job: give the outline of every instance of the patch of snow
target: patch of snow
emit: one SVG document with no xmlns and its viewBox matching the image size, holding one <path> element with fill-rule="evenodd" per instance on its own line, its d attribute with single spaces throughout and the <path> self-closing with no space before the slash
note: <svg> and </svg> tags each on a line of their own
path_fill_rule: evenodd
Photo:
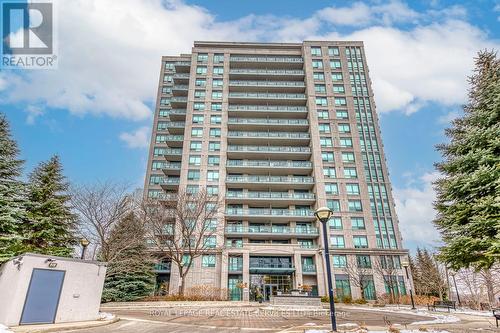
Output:
<svg viewBox="0 0 500 333">
<path fill-rule="evenodd" d="M 316 324 L 314 323 L 307 323 L 302 326 L 316 326 Z"/>
<path fill-rule="evenodd" d="M 442 315 L 430 313 L 422 314 L 425 316 L 430 316 L 435 318 L 434 320 L 420 321 L 415 322 L 411 323 L 414 325 L 427 324 L 435 324 L 452 323 L 459 322 L 460 318 L 457 317 L 452 315 Z"/>
<path fill-rule="evenodd" d="M 115 318 L 115 315 L 114 315 L 110 313 L 104 312 L 99 312 L 99 319 L 102 320 L 111 320 Z"/>
<path fill-rule="evenodd" d="M 2 324 L 0 324 L 0 333 L 13 333 L 12 331 L 8 329 L 8 327 Z"/>
<path fill-rule="evenodd" d="M 319 330 L 313 329 L 311 330 L 305 330 L 305 333 L 328 333 L 331 331 L 327 330 Z"/>
</svg>

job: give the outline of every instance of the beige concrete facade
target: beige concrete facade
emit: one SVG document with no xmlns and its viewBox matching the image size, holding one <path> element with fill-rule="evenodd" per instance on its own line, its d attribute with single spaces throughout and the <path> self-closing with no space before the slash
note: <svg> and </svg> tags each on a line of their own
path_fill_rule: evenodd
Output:
<svg viewBox="0 0 500 333">
<path fill-rule="evenodd" d="M 399 260 L 407 254 L 402 243 L 389 180 L 368 68 L 362 42 L 330 41 L 306 41 L 302 43 L 253 43 L 195 42 L 191 55 L 162 57 L 157 102 L 145 186 L 145 196 L 161 199 L 165 191 L 207 186 L 225 198 L 225 215 L 218 220 L 216 262 L 215 267 L 203 267 L 201 258 L 197 258 L 188 278 L 187 287 L 202 284 L 231 289 L 237 279 L 251 287 L 258 277 L 264 274 L 263 281 L 283 281 L 282 276 L 290 276 L 290 284 L 286 288 L 298 289 L 303 285 L 312 286 L 315 294 L 326 295 L 326 286 L 321 229 L 312 212 L 320 206 L 329 206 L 334 212 L 329 231 L 335 287 L 339 295 L 346 292 L 345 280 L 350 281 L 350 292 L 353 298 L 360 298 L 360 293 L 343 265 L 356 266 L 359 261 L 368 260 L 374 266 L 381 256 L 393 261 L 400 288 L 408 284 Z M 372 298 L 386 293 L 382 270 L 368 269 L 366 279 L 374 281 L 365 297 Z M 173 266 L 170 272 L 163 272 L 173 291 L 177 289 L 178 277 Z M 247 299 L 252 297 L 250 289 L 243 289 L 242 298 Z M 231 265 L 234 256 L 242 257 L 242 264 Z M 275 292 L 274 282 L 270 282 L 269 292 Z M 277 282 L 281 288 L 289 282 Z"/>
</svg>

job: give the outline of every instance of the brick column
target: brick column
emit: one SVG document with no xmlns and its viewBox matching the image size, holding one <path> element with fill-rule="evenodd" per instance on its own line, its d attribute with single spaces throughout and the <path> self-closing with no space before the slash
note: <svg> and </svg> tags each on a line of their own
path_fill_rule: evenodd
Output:
<svg viewBox="0 0 500 333">
<path fill-rule="evenodd" d="M 249 253 L 250 252 L 247 251 L 243 252 L 243 283 L 246 283 L 247 287 L 243 289 L 243 301 L 249 301 L 250 280 L 249 265 Z"/>
</svg>

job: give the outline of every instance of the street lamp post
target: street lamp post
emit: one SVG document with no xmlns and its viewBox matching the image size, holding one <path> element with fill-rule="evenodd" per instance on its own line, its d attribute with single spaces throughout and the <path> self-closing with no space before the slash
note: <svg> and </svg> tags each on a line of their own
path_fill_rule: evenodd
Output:
<svg viewBox="0 0 500 333">
<path fill-rule="evenodd" d="M 319 221 L 321 222 L 322 226 L 323 239 L 324 247 L 324 252 L 325 262 L 327 274 L 328 292 L 330 307 L 330 317 L 332 325 L 332 329 L 335 333 L 337 330 L 333 290 L 330 261 L 329 252 L 329 245 L 327 233 L 327 224 L 330 218 L 333 213 L 328 207 L 321 207 L 316 210 L 314 214 Z"/>
<path fill-rule="evenodd" d="M 409 260 L 406 258 L 404 258 L 402 262 L 402 266 L 404 267 L 406 275 L 407 280 L 409 284 L 409 289 L 412 306 L 411 310 L 412 309 L 413 310 L 417 309 L 415 307 L 413 295 L 412 288 L 412 282 L 410 281 L 409 272 L 408 274 Z"/>
<path fill-rule="evenodd" d="M 82 247 L 81 259 L 83 260 L 85 256 L 86 249 L 87 247 L 90 243 L 86 238 L 81 238 L 80 240 L 80 244 Z"/>
</svg>

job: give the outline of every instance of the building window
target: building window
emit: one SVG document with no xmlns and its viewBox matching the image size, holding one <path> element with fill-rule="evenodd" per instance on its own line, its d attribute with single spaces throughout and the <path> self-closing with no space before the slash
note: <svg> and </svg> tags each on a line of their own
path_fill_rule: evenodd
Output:
<svg viewBox="0 0 500 333">
<path fill-rule="evenodd" d="M 330 47 L 329 46 L 328 51 L 329 56 L 338 56 L 340 55 L 339 48 L 337 47 Z"/>
<path fill-rule="evenodd" d="M 342 81 L 343 79 L 342 73 L 331 73 L 331 77 L 332 81 Z"/>
<path fill-rule="evenodd" d="M 210 123 L 213 124 L 221 124 L 222 120 L 222 117 L 219 115 L 212 115 L 210 118 Z"/>
<path fill-rule="evenodd" d="M 319 123 L 318 126 L 319 133 L 323 134 L 327 134 L 331 133 L 331 129 L 329 124 Z"/>
<path fill-rule="evenodd" d="M 195 127 L 193 129 L 192 127 L 191 136 L 194 137 L 202 137 L 203 135 L 203 128 Z"/>
<path fill-rule="evenodd" d="M 206 94 L 207 93 L 203 90 L 195 90 L 194 98 L 195 97 L 197 99 L 201 99 L 205 98 Z"/>
<path fill-rule="evenodd" d="M 355 162 L 355 158 L 354 153 L 350 152 L 342 152 L 342 161 L 345 163 L 353 163 Z"/>
<path fill-rule="evenodd" d="M 334 85 L 333 88 L 333 92 L 339 94 L 344 94 L 345 92 L 344 86 L 342 85 Z"/>
<path fill-rule="evenodd" d="M 324 120 L 328 120 L 329 118 L 329 112 L 326 110 L 318 110 L 317 113 L 318 114 L 318 118 Z"/>
<path fill-rule="evenodd" d="M 206 53 L 199 53 L 197 56 L 197 61 L 200 62 L 207 62 L 208 60 L 208 54 Z"/>
<path fill-rule="evenodd" d="M 311 47 L 311 55 L 314 56 L 320 56 L 322 55 L 321 48 L 321 47 L 314 46 L 316 47 Z"/>
<path fill-rule="evenodd" d="M 194 169 L 190 169 L 189 171 L 188 169 L 188 174 L 187 179 L 195 181 L 200 180 L 200 170 Z"/>
<path fill-rule="evenodd" d="M 186 192 L 190 194 L 197 194 L 199 191 L 199 186 L 197 185 L 187 185 L 186 188 Z"/>
<path fill-rule="evenodd" d="M 167 139 L 167 135 L 156 135 L 155 139 L 155 143 L 165 143 Z"/>
<path fill-rule="evenodd" d="M 214 111 L 221 111 L 222 109 L 222 104 L 220 103 L 212 103 L 211 106 L 211 110 Z"/>
<path fill-rule="evenodd" d="M 341 62 L 338 60 L 332 60 L 331 62 L 330 60 L 330 65 L 332 69 L 341 69 Z"/>
<path fill-rule="evenodd" d="M 316 103 L 316 105 L 321 106 L 326 106 L 328 105 L 327 98 L 323 97 L 316 97 L 315 101 Z"/>
<path fill-rule="evenodd" d="M 216 246 L 216 236 L 205 236 L 204 239 L 204 247 L 209 248 L 215 248 Z"/>
<path fill-rule="evenodd" d="M 361 217 L 352 217 L 350 218 L 351 222 L 351 225 L 353 230 L 365 230 L 365 226 L 364 219 Z"/>
<path fill-rule="evenodd" d="M 207 180 L 210 181 L 218 181 L 219 179 L 219 171 L 215 170 L 208 170 L 207 173 Z"/>
<path fill-rule="evenodd" d="M 221 79 L 213 79 L 212 82 L 212 86 L 215 87 L 222 87 L 223 85 L 223 80 Z"/>
<path fill-rule="evenodd" d="M 321 138 L 320 139 L 320 144 L 322 148 L 329 148 L 333 147 L 333 142 L 331 138 L 327 138 L 323 137 Z"/>
<path fill-rule="evenodd" d="M 327 168 L 323 168 L 323 173 L 324 177 L 328 178 L 332 178 L 332 179 L 336 178 L 336 172 L 335 168 L 329 167 L 325 167 Z"/>
<path fill-rule="evenodd" d="M 345 268 L 347 265 L 347 259 L 346 255 L 333 255 L 333 267 L 336 268 Z"/>
<path fill-rule="evenodd" d="M 222 91 L 212 91 L 212 99 L 222 99 Z"/>
<path fill-rule="evenodd" d="M 352 139 L 350 138 L 340 138 L 339 142 L 340 146 L 340 147 L 345 148 L 352 148 L 353 146 Z"/>
<path fill-rule="evenodd" d="M 325 190 L 326 194 L 333 195 L 337 195 L 339 194 L 338 189 L 338 185 L 335 183 L 325 183 Z"/>
<path fill-rule="evenodd" d="M 221 137 L 221 129 L 219 128 L 211 128 L 209 133 L 210 137 Z"/>
<path fill-rule="evenodd" d="M 211 166 L 218 166 L 220 163 L 220 156 L 214 155 L 209 155 L 208 158 L 208 165 Z"/>
<path fill-rule="evenodd" d="M 216 265 L 216 257 L 217 256 L 209 254 L 211 255 L 202 255 L 202 267 L 215 267 Z"/>
<path fill-rule="evenodd" d="M 222 75 L 224 71 L 224 68 L 220 66 L 217 66 L 213 67 L 213 74 L 216 75 Z"/>
<path fill-rule="evenodd" d="M 200 87 L 205 87 L 206 85 L 206 79 L 197 78 L 195 81 L 195 86 Z"/>
<path fill-rule="evenodd" d="M 368 255 L 358 255 L 356 256 L 357 266 L 360 268 L 368 268 L 368 269 L 372 267 L 371 262 L 370 256 Z"/>
<path fill-rule="evenodd" d="M 350 125 L 348 124 L 338 124 L 338 129 L 339 133 L 349 133 L 351 132 Z"/>
<path fill-rule="evenodd" d="M 196 111 L 201 111 L 205 110 L 205 105 L 204 103 L 200 103 L 198 102 L 193 104 L 193 109 Z"/>
<path fill-rule="evenodd" d="M 357 172 L 356 168 L 344 168 L 344 177 L 346 178 L 357 179 Z"/>
<path fill-rule="evenodd" d="M 368 244 L 367 237 L 365 236 L 353 236 L 353 243 L 355 248 L 368 248 Z"/>
<path fill-rule="evenodd" d="M 354 183 L 349 183 L 347 184 L 346 185 L 346 191 L 348 195 L 359 195 L 360 193 L 360 189 L 358 184 Z"/>
<path fill-rule="evenodd" d="M 219 188 L 218 186 L 210 185 L 208 186 L 207 187 L 207 193 L 208 195 L 215 196 L 219 194 Z"/>
<path fill-rule="evenodd" d="M 191 141 L 190 146 L 190 150 L 193 151 L 201 151 L 202 149 L 202 142 L 200 141 Z"/>
<path fill-rule="evenodd" d="M 199 155 L 190 155 L 189 158 L 189 165 L 200 166 L 201 164 L 201 156 Z"/>
<path fill-rule="evenodd" d="M 323 163 L 324 162 L 334 162 L 334 153 L 332 152 L 322 152 L 321 154 Z"/>
<path fill-rule="evenodd" d="M 323 68 L 323 64 L 322 60 L 313 60 L 312 63 L 312 68 L 315 69 L 321 69 Z"/>
<path fill-rule="evenodd" d="M 348 210 L 351 212 L 361 212 L 362 210 L 362 204 L 360 200 L 348 200 Z"/>
<path fill-rule="evenodd" d="M 342 225 L 342 221 L 340 217 L 331 217 L 329 221 L 329 225 L 331 229 L 340 230 L 344 229 L 343 228 Z"/>
<path fill-rule="evenodd" d="M 192 119 L 192 123 L 195 124 L 202 124 L 204 121 L 204 116 L 202 115 L 193 115 Z"/>
<path fill-rule="evenodd" d="M 156 170 L 160 170 L 166 168 L 167 164 L 166 162 L 160 161 L 153 161 L 152 163 L 151 170 L 155 171 Z"/>
<path fill-rule="evenodd" d="M 323 84 L 316 84 L 315 87 L 315 92 L 318 93 L 326 93 L 326 86 Z"/>
<path fill-rule="evenodd" d="M 325 80 L 324 73 L 318 72 L 314 72 L 313 75 L 313 79 L 316 81 L 323 81 Z"/>
<path fill-rule="evenodd" d="M 343 236 L 339 235 L 335 235 L 330 237 L 331 242 L 331 246 L 334 248 L 345 248 L 345 241 Z"/>
<path fill-rule="evenodd" d="M 332 211 L 339 212 L 340 210 L 340 201 L 335 199 L 328 199 L 327 202 L 327 207 L 331 209 Z"/>
<path fill-rule="evenodd" d="M 209 151 L 220 151 L 220 142 L 218 141 L 214 141 L 212 142 L 213 141 L 209 142 Z"/>
<path fill-rule="evenodd" d="M 347 98 L 339 97 L 341 98 L 337 97 L 335 99 L 335 106 L 345 106 L 347 104 L 346 99 Z"/>
<path fill-rule="evenodd" d="M 207 73 L 207 67 L 205 66 L 197 66 L 196 70 L 196 74 L 202 75 L 206 75 Z"/>
</svg>

